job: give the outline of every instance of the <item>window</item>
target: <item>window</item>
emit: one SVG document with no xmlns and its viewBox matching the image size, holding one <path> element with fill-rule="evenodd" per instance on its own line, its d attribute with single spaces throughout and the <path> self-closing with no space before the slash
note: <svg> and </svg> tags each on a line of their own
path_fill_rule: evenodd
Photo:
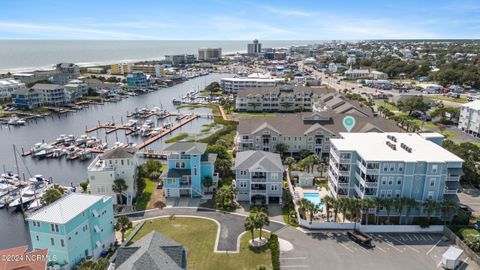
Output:
<svg viewBox="0 0 480 270">
<path fill-rule="evenodd" d="M 431 172 L 433 173 L 437 173 L 438 169 L 438 165 L 434 164 L 436 165 L 432 165 Z"/>
<path fill-rule="evenodd" d="M 435 185 L 435 178 L 431 178 L 430 181 L 430 187 L 434 187 Z"/>
<path fill-rule="evenodd" d="M 240 172 L 240 175 L 244 176 L 248 173 L 244 170 L 240 170 L 239 174 Z"/>
<path fill-rule="evenodd" d="M 194 176 L 197 176 L 198 171 L 197 173 L 197 167 L 198 166 L 194 165 Z"/>
<path fill-rule="evenodd" d="M 386 185 L 387 179 L 387 177 L 382 177 L 382 185 Z"/>
<path fill-rule="evenodd" d="M 383 171 L 386 172 L 388 171 L 388 165 L 389 164 L 385 163 L 383 165 Z"/>
<path fill-rule="evenodd" d="M 403 172 L 403 169 L 404 165 L 405 164 L 402 163 L 398 164 L 398 170 L 399 172 Z"/>
<path fill-rule="evenodd" d="M 121 165 L 124 166 L 124 160 L 122 158 L 121 162 Z"/>
<path fill-rule="evenodd" d="M 391 185 L 393 184 L 393 177 L 389 177 L 388 180 L 388 184 Z"/>
<path fill-rule="evenodd" d="M 240 181 L 239 185 L 240 183 L 240 188 L 246 188 L 247 186 L 247 181 Z"/>
<path fill-rule="evenodd" d="M 63 239 L 60 240 L 61 244 L 61 247 L 64 247 L 65 246 L 64 241 Z"/>
<path fill-rule="evenodd" d="M 272 180 L 278 180 L 278 174 L 276 173 L 271 173 L 271 176 Z"/>
<path fill-rule="evenodd" d="M 402 185 L 402 178 L 401 177 L 397 177 L 397 185 Z"/>
<path fill-rule="evenodd" d="M 37 234 L 36 237 L 37 243 L 39 240 L 39 236 Z"/>
<path fill-rule="evenodd" d="M 392 196 L 392 190 L 387 190 L 387 198 L 391 198 Z"/>
<path fill-rule="evenodd" d="M 54 246 L 55 244 L 54 238 L 49 239 L 51 240 L 51 245 Z"/>
<path fill-rule="evenodd" d="M 396 164 L 392 163 L 390 165 L 390 170 L 392 173 L 395 169 L 395 165 Z"/>
<path fill-rule="evenodd" d="M 278 189 L 278 185 L 274 184 L 271 185 L 271 190 L 273 191 L 277 191 Z"/>
<path fill-rule="evenodd" d="M 396 190 L 395 192 L 395 196 L 396 198 L 400 198 L 401 192 L 400 190 Z"/>
<path fill-rule="evenodd" d="M 51 231 L 54 232 L 59 232 L 59 229 L 57 224 L 51 224 Z"/>
<path fill-rule="evenodd" d="M 385 196 L 385 190 L 381 190 L 380 195 L 381 198 L 384 198 Z"/>
<path fill-rule="evenodd" d="M 428 200 L 433 200 L 434 198 L 434 192 L 433 191 L 429 191 L 428 194 Z"/>
</svg>

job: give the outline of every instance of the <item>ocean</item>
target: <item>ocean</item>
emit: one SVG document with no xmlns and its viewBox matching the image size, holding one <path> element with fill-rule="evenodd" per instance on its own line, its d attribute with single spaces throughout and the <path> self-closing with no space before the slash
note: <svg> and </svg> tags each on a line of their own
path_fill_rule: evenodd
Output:
<svg viewBox="0 0 480 270">
<path fill-rule="evenodd" d="M 106 41 L 84 40 L 0 40 L 0 73 L 13 72 L 29 71 L 41 69 L 50 69 L 54 65 L 61 62 L 72 62 L 82 66 L 123 62 L 160 59 L 165 55 L 174 54 L 197 54 L 198 48 L 205 47 L 221 47 L 223 53 L 245 52 L 249 41 L 176 41 L 172 40 L 138 41 L 124 41 L 110 40 Z M 273 47 L 271 48 L 289 47 L 293 45 L 303 45 L 324 42 L 322 41 L 294 41 L 268 40 L 266 41 L 260 41 L 263 48 Z"/>
</svg>

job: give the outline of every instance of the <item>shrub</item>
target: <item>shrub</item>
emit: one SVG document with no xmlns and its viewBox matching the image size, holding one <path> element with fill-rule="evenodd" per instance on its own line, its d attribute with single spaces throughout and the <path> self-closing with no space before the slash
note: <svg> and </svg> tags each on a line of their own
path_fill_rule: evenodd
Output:
<svg viewBox="0 0 480 270">
<path fill-rule="evenodd" d="M 280 270 L 280 266 L 279 249 L 279 245 L 278 236 L 274 234 L 271 234 L 270 236 L 269 243 L 269 247 L 271 251 L 272 264 L 273 270 Z"/>
<path fill-rule="evenodd" d="M 419 217 L 417 220 L 417 224 L 422 228 L 427 228 L 429 227 L 429 223 L 427 219 L 428 218 L 423 217 Z"/>
</svg>

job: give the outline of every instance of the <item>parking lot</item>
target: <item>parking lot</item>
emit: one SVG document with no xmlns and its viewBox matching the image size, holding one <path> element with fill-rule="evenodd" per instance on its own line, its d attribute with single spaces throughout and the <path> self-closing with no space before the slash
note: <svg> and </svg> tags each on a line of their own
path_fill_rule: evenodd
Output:
<svg viewBox="0 0 480 270">
<path fill-rule="evenodd" d="M 294 246 L 293 251 L 282 252 L 280 257 L 282 269 L 383 269 L 387 270 L 414 269 L 422 270 L 435 269 L 442 269 L 441 264 L 442 255 L 452 243 L 440 234 L 422 234 L 416 233 L 394 234 L 371 234 L 375 247 L 371 249 L 366 248 L 352 241 L 345 232 L 332 232 L 295 233 L 290 230 L 278 232 L 280 237 L 292 242 Z M 462 263 L 457 269 L 480 270 L 478 266 L 463 254 Z"/>
</svg>

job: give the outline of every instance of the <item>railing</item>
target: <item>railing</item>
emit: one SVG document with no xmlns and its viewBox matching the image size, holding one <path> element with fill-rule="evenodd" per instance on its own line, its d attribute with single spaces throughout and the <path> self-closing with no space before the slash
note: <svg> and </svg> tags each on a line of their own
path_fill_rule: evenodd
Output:
<svg viewBox="0 0 480 270">
<path fill-rule="evenodd" d="M 370 174 L 378 175 L 379 173 L 379 169 L 368 169 L 367 167 L 366 172 L 366 174 L 372 175 Z"/>
<path fill-rule="evenodd" d="M 251 192 L 251 194 L 266 194 L 267 192 L 267 190 L 266 189 L 262 190 L 256 189 L 252 189 Z"/>
<path fill-rule="evenodd" d="M 190 156 L 188 155 L 174 154 L 170 154 L 168 157 L 168 159 L 180 159 L 178 160 L 186 159 L 190 159 Z"/>
<path fill-rule="evenodd" d="M 460 178 L 459 176 L 454 177 L 448 176 L 450 177 L 446 177 L 446 181 L 453 181 L 457 182 L 461 179 Z"/>
<path fill-rule="evenodd" d="M 255 141 L 252 139 L 240 139 L 240 143 L 252 143 Z"/>
<path fill-rule="evenodd" d="M 341 160 L 340 159 L 338 155 L 333 151 L 330 151 L 331 156 L 334 157 L 334 158 L 337 162 Z"/>
<path fill-rule="evenodd" d="M 253 176 L 251 179 L 251 182 L 267 182 L 267 181 L 266 177 L 254 178 Z"/>
<path fill-rule="evenodd" d="M 357 161 L 357 165 L 360 169 L 361 170 L 364 172 L 366 172 L 366 168 L 358 159 Z"/>
<path fill-rule="evenodd" d="M 357 193 L 360 197 L 363 197 L 364 193 L 364 191 L 363 193 L 357 185 L 355 185 L 354 188 Z"/>
<path fill-rule="evenodd" d="M 457 189 L 453 189 L 445 188 L 444 190 L 444 194 L 457 194 L 458 189 L 457 191 Z"/>
<path fill-rule="evenodd" d="M 379 187 L 378 186 L 378 181 L 367 181 L 362 178 L 358 173 L 355 173 L 355 175 L 360 184 L 361 184 L 366 187 L 373 188 Z"/>
</svg>

